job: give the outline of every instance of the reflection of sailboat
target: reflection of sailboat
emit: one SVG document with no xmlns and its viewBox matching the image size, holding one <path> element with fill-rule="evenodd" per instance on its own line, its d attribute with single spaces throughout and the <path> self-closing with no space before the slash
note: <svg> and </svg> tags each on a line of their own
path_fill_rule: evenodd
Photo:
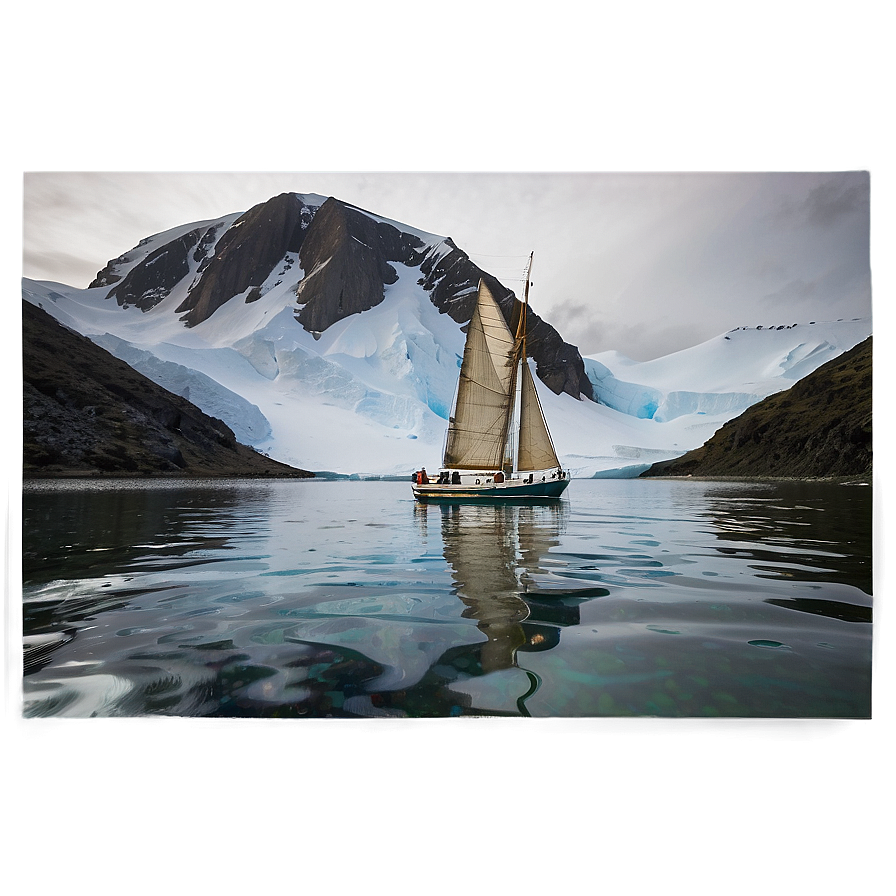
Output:
<svg viewBox="0 0 896 896">
<path fill-rule="evenodd" d="M 541 619 L 543 607 L 552 604 L 546 592 L 541 601 L 531 599 L 540 592 L 538 578 L 548 574 L 543 562 L 552 547 L 558 546 L 565 505 L 555 504 L 519 506 L 504 504 L 461 509 L 457 506 L 442 505 L 442 535 L 445 558 L 451 568 L 457 595 L 466 606 L 463 616 L 474 619 L 486 640 L 476 645 L 464 645 L 448 652 L 437 664 L 444 674 L 453 666 L 455 679 L 451 688 L 471 695 L 480 692 L 475 708 L 526 713 L 525 701 L 538 688 L 539 678 L 518 664 L 518 653 L 545 650 L 558 645 L 560 626 L 578 623 L 578 608 L 556 604 L 555 617 L 545 624 Z M 492 676 L 490 706 L 484 708 L 479 701 L 488 675 L 516 669 L 516 677 Z"/>
<path fill-rule="evenodd" d="M 467 607 L 462 616 L 476 619 L 479 628 L 488 640 L 481 646 L 480 661 L 483 673 L 513 666 L 515 651 L 527 640 L 519 623 L 529 616 L 528 605 L 519 597 L 520 585 L 517 576 L 517 552 L 511 514 L 521 508 L 496 506 L 477 508 L 474 515 L 459 512 L 459 508 L 446 506 L 442 513 L 442 532 L 445 557 L 452 569 L 458 596 Z"/>
<path fill-rule="evenodd" d="M 527 501 L 559 497 L 568 485 L 568 474 L 562 470 L 547 427 L 526 355 L 526 312 L 528 304 L 530 257 L 526 270 L 524 298 L 515 337 L 511 332 L 497 303 L 485 282 L 480 280 L 476 307 L 469 325 L 455 402 L 449 422 L 442 468 L 436 481 L 429 481 L 424 469 L 415 474 L 414 495 L 419 501 L 480 501 L 489 503 L 506 499 Z"/>
</svg>

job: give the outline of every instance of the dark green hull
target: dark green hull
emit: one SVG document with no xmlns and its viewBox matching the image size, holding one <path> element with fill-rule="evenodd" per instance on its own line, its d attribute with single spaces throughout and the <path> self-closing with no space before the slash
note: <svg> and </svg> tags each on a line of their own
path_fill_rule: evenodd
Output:
<svg viewBox="0 0 896 896">
<path fill-rule="evenodd" d="M 468 503 L 529 502 L 559 498 L 569 483 L 569 478 L 526 484 L 469 486 L 465 485 L 440 485 L 431 483 L 427 485 L 411 485 L 416 499 L 424 503 Z"/>
</svg>

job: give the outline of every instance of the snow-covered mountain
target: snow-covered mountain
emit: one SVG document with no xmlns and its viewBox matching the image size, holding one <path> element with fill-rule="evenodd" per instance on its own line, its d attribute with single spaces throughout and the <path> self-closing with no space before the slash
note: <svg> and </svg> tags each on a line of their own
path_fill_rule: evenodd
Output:
<svg viewBox="0 0 896 896">
<path fill-rule="evenodd" d="M 860 342 L 871 333 L 871 319 L 771 326 L 741 327 L 696 346 L 647 362 L 636 362 L 616 352 L 605 352 L 585 358 L 586 372 L 600 401 L 627 414 L 665 423 L 686 415 L 721 415 L 735 416 L 765 397 L 786 388 Z"/>
<path fill-rule="evenodd" d="M 149 238 L 105 267 L 87 290 L 25 279 L 22 295 L 156 382 L 224 421 L 242 441 L 283 462 L 306 469 L 364 476 L 406 476 L 420 465 L 438 466 L 478 278 L 488 279 L 509 319 L 518 305 L 511 292 L 475 265 L 452 241 L 317 195 L 283 194 L 244 213 L 183 226 Z M 781 390 L 871 334 L 871 319 L 739 329 L 665 358 L 639 364 L 610 351 L 585 359 L 544 321 L 531 314 L 530 345 L 540 395 L 560 458 L 575 476 L 634 476 L 657 461 L 674 457 L 702 444 L 725 422 L 765 396 Z"/>
</svg>

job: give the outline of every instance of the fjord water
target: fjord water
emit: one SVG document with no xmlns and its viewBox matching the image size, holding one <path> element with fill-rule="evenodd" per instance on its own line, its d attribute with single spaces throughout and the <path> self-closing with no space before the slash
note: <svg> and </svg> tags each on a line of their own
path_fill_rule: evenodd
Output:
<svg viewBox="0 0 896 896">
<path fill-rule="evenodd" d="M 575 480 L 560 503 L 535 506 L 419 505 L 412 498 L 409 482 L 237 481 L 75 481 L 26 484 L 23 500 L 24 716 L 400 717 L 505 716 L 869 717 L 871 712 L 871 488 L 831 483 Z"/>
</svg>

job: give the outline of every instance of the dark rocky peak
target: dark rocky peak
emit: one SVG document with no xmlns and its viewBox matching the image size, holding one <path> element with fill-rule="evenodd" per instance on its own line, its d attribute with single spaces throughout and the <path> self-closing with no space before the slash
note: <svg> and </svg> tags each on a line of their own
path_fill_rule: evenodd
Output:
<svg viewBox="0 0 896 896">
<path fill-rule="evenodd" d="M 98 272 L 94 280 L 89 284 L 88 288 L 94 288 L 107 286 L 122 280 L 120 268 L 133 262 L 139 254 L 139 250 L 149 242 L 153 237 L 145 237 L 132 249 L 116 258 L 109 261 L 103 270 Z"/>
<path fill-rule="evenodd" d="M 583 396 L 594 401 L 592 385 L 586 374 L 583 360 L 577 347 L 563 340 L 557 331 L 530 310 L 528 316 L 527 354 L 536 361 L 536 374 L 555 394 L 566 393 L 576 398 Z"/>
<path fill-rule="evenodd" d="M 432 252 L 421 261 L 420 269 L 423 276 L 417 281 L 430 295 L 432 301 L 439 311 L 447 314 L 458 323 L 466 323 L 471 319 L 480 278 L 487 276 L 454 243 L 450 237 L 443 242 L 450 250 L 444 254 Z M 486 280 L 497 299 L 510 291 L 492 277 Z"/>
<path fill-rule="evenodd" d="M 403 232 L 385 222 L 377 222 L 365 212 L 330 197 L 318 210 L 300 251 L 300 263 L 306 275 L 297 288 L 297 302 L 302 306 L 297 318 L 309 332 L 320 332 L 347 316 L 370 309 L 383 301 L 386 285 L 396 282 L 398 276 L 390 261 L 413 265 L 419 263 L 423 242 L 414 236 Z"/>
<path fill-rule="evenodd" d="M 369 309 L 384 301 L 385 287 L 398 279 L 393 263 L 420 269 L 418 284 L 426 290 L 437 309 L 462 325 L 470 320 L 480 277 L 486 280 L 513 330 L 521 308 L 512 291 L 474 264 L 449 238 L 431 243 L 367 211 L 330 197 L 319 207 L 306 205 L 299 194 L 283 193 L 246 211 L 228 227 L 227 220 L 206 222 L 151 252 L 122 279 L 121 268 L 138 257 L 136 249 L 109 263 L 91 286 L 114 285 L 108 294 L 122 305 L 134 305 L 148 311 L 192 273 L 194 279 L 183 302 L 175 309 L 187 326 L 199 325 L 234 296 L 244 296 L 247 303 L 260 298 L 262 285 L 287 256 L 297 256 L 305 277 L 296 286 L 297 320 L 311 333 L 321 332 L 343 318 Z M 530 310 L 528 348 L 537 365 L 537 375 L 555 392 L 594 397 L 579 351 Z"/>
<path fill-rule="evenodd" d="M 296 193 L 284 193 L 252 208 L 237 219 L 218 241 L 213 256 L 203 259 L 201 276 L 191 287 L 187 298 L 177 309 L 178 313 L 186 312 L 182 318 L 188 326 L 193 326 L 207 319 L 230 298 L 262 285 L 276 265 L 289 253 L 299 253 L 316 209 L 306 205 Z"/>
<path fill-rule="evenodd" d="M 198 263 L 197 274 L 201 274 L 209 264 L 214 255 L 216 244 L 220 231 L 226 228 L 226 221 L 222 221 L 207 229 L 193 252 L 193 260 Z"/>
<path fill-rule="evenodd" d="M 157 304 L 190 272 L 189 256 L 206 232 L 201 228 L 189 232 L 152 251 L 121 280 L 113 274 L 117 281 L 106 297 L 114 298 L 121 307 L 135 306 L 146 312 Z M 93 285 L 105 285 L 97 281 L 105 272 L 101 272 Z"/>
<path fill-rule="evenodd" d="M 99 271 L 93 281 L 89 284 L 88 288 L 97 288 L 111 285 L 121 280 L 121 276 L 118 272 L 118 268 L 123 265 L 127 264 L 132 260 L 127 252 L 112 260 L 107 263 L 106 267 Z"/>
<path fill-rule="evenodd" d="M 428 246 L 417 236 L 399 229 L 386 221 L 376 221 L 376 229 L 382 251 L 388 260 L 398 262 L 411 267 L 415 267 L 422 263 Z M 349 212 L 354 211 L 353 207 L 349 207 Z"/>
</svg>

